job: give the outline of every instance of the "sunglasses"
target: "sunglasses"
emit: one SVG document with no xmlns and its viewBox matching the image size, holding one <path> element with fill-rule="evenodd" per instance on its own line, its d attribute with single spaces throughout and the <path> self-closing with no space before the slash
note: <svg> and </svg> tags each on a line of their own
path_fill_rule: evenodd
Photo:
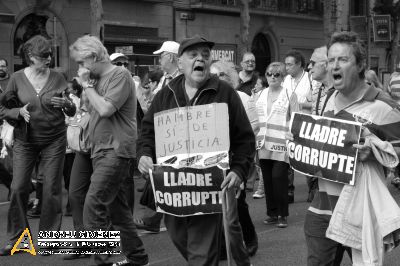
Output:
<svg viewBox="0 0 400 266">
<path fill-rule="evenodd" d="M 268 77 L 274 76 L 276 78 L 280 77 L 282 75 L 279 73 L 273 73 L 267 72 L 266 75 Z"/>
<path fill-rule="evenodd" d="M 130 64 L 126 62 L 117 62 L 113 64 L 117 66 L 122 66 L 126 67 Z"/>
<path fill-rule="evenodd" d="M 51 58 L 53 55 L 52 51 L 47 51 L 49 52 L 44 52 L 34 55 L 37 57 L 42 59 L 46 59 L 50 56 Z"/>
</svg>

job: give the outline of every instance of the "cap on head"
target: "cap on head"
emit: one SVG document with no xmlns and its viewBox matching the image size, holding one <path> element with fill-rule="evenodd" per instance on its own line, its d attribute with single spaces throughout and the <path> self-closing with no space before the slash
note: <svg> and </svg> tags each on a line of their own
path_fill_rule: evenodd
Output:
<svg viewBox="0 0 400 266">
<path fill-rule="evenodd" d="M 327 55 L 327 47 L 325 46 L 317 48 L 316 48 L 313 53 L 310 59 L 310 61 L 317 62 L 324 61 L 326 62 L 328 60 Z"/>
<path fill-rule="evenodd" d="M 114 53 L 110 55 L 110 60 L 112 61 L 116 60 L 116 59 L 121 57 L 127 59 L 129 58 L 125 55 L 121 53 Z"/>
<path fill-rule="evenodd" d="M 165 41 L 162 45 L 160 49 L 156 51 L 153 52 L 153 54 L 160 54 L 164 52 L 172 53 L 174 54 L 178 54 L 179 44 L 179 43 L 172 41 Z"/>
<path fill-rule="evenodd" d="M 199 35 L 195 35 L 195 36 L 188 38 L 182 40 L 179 48 L 178 55 L 179 56 L 181 56 L 186 49 L 192 46 L 199 44 L 203 44 L 207 45 L 211 50 L 215 43 L 209 41 L 204 38 L 200 37 Z"/>
</svg>

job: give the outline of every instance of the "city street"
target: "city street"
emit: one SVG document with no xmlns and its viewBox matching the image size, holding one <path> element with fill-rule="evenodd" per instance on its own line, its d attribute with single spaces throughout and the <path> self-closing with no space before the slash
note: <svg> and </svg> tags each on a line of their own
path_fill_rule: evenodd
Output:
<svg viewBox="0 0 400 266">
<path fill-rule="evenodd" d="M 289 226 L 285 229 L 280 229 L 273 226 L 264 225 L 262 221 L 265 219 L 265 199 L 253 199 L 251 191 L 247 193 L 251 214 L 258 233 L 259 241 L 259 249 L 257 253 L 251 260 L 254 265 L 297 265 L 306 265 L 306 247 L 303 232 L 303 225 L 305 213 L 308 206 L 305 179 L 301 176 L 296 176 L 295 182 L 296 186 L 295 199 L 295 203 L 290 205 L 290 215 L 288 219 Z M 150 259 L 150 265 L 167 266 L 185 265 L 185 262 L 174 247 L 165 231 L 158 234 L 144 234 L 143 231 L 139 231 Z M 46 256 L 32 256 L 28 253 L 24 253 L 8 257 L 0 257 L 0 266 L 9 266 L 18 265 L 22 266 L 49 265 L 89 265 L 89 259 L 82 259 L 71 261 L 64 261 L 60 255 Z M 6 242 L 6 222 L 8 203 L 0 203 L 0 244 L 3 246 Z M 399 265 L 400 255 L 400 249 L 397 248 L 386 256 L 385 265 L 390 266 Z M 72 221 L 71 217 L 63 217 L 62 230 L 72 230 Z M 30 219 L 32 234 L 36 238 L 38 226 L 38 219 Z M 389 184 L 390 189 L 394 196 L 397 202 L 400 202 L 400 192 Z M 144 212 L 144 208 L 137 204 L 135 215 L 137 218 Z M 4 201 L 6 191 L 3 186 L 0 186 L 0 200 Z M 346 254 L 342 265 L 352 265 Z M 137 187 L 141 187 L 144 182 L 142 179 L 135 179 Z M 114 256 L 114 261 L 122 260 L 124 256 Z M 138 203 L 140 193 L 137 193 L 136 198 Z M 221 265 L 227 265 L 226 261 L 219 264 Z"/>
</svg>

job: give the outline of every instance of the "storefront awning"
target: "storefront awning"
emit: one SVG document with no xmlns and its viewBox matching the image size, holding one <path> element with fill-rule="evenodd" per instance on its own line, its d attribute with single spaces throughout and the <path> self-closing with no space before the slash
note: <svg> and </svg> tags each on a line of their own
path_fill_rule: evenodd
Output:
<svg viewBox="0 0 400 266">
<path fill-rule="evenodd" d="M 13 14 L 11 10 L 9 10 L 1 1 L 0 3 L 0 23 L 8 23 L 13 24 L 15 21 L 15 14 Z"/>
</svg>

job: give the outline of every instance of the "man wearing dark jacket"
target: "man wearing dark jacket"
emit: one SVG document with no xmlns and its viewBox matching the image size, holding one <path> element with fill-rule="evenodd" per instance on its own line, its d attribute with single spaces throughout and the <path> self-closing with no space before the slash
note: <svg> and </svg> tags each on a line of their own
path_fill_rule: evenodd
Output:
<svg viewBox="0 0 400 266">
<path fill-rule="evenodd" d="M 149 110 L 143 119 L 141 136 L 139 140 L 139 170 L 143 173 L 148 173 L 149 169 L 153 169 L 153 164 L 156 160 L 155 155 L 155 136 L 153 120 L 154 114 L 162 111 L 186 106 L 203 105 L 213 103 L 224 103 L 228 104 L 231 161 L 230 159 L 230 171 L 225 178 L 221 186 L 229 189 L 238 188 L 246 176 L 255 152 L 254 135 L 245 111 L 240 99 L 235 91 L 226 83 L 221 81 L 215 76 L 210 75 L 211 54 L 210 50 L 215 44 L 197 36 L 182 41 L 178 53 L 178 62 L 179 68 L 183 74 L 173 80 L 157 93 Z M 188 261 L 188 265 L 218 265 L 222 214 L 214 214 L 180 217 L 165 214 L 165 224 L 173 242 L 184 258 Z"/>
<path fill-rule="evenodd" d="M 254 54 L 250 52 L 246 52 L 243 56 L 241 64 L 242 69 L 239 73 L 239 84 L 237 88 L 236 89 L 245 93 L 250 96 L 251 96 L 251 92 L 257 83 L 258 75 L 255 70 L 256 65 L 255 58 Z"/>
</svg>

